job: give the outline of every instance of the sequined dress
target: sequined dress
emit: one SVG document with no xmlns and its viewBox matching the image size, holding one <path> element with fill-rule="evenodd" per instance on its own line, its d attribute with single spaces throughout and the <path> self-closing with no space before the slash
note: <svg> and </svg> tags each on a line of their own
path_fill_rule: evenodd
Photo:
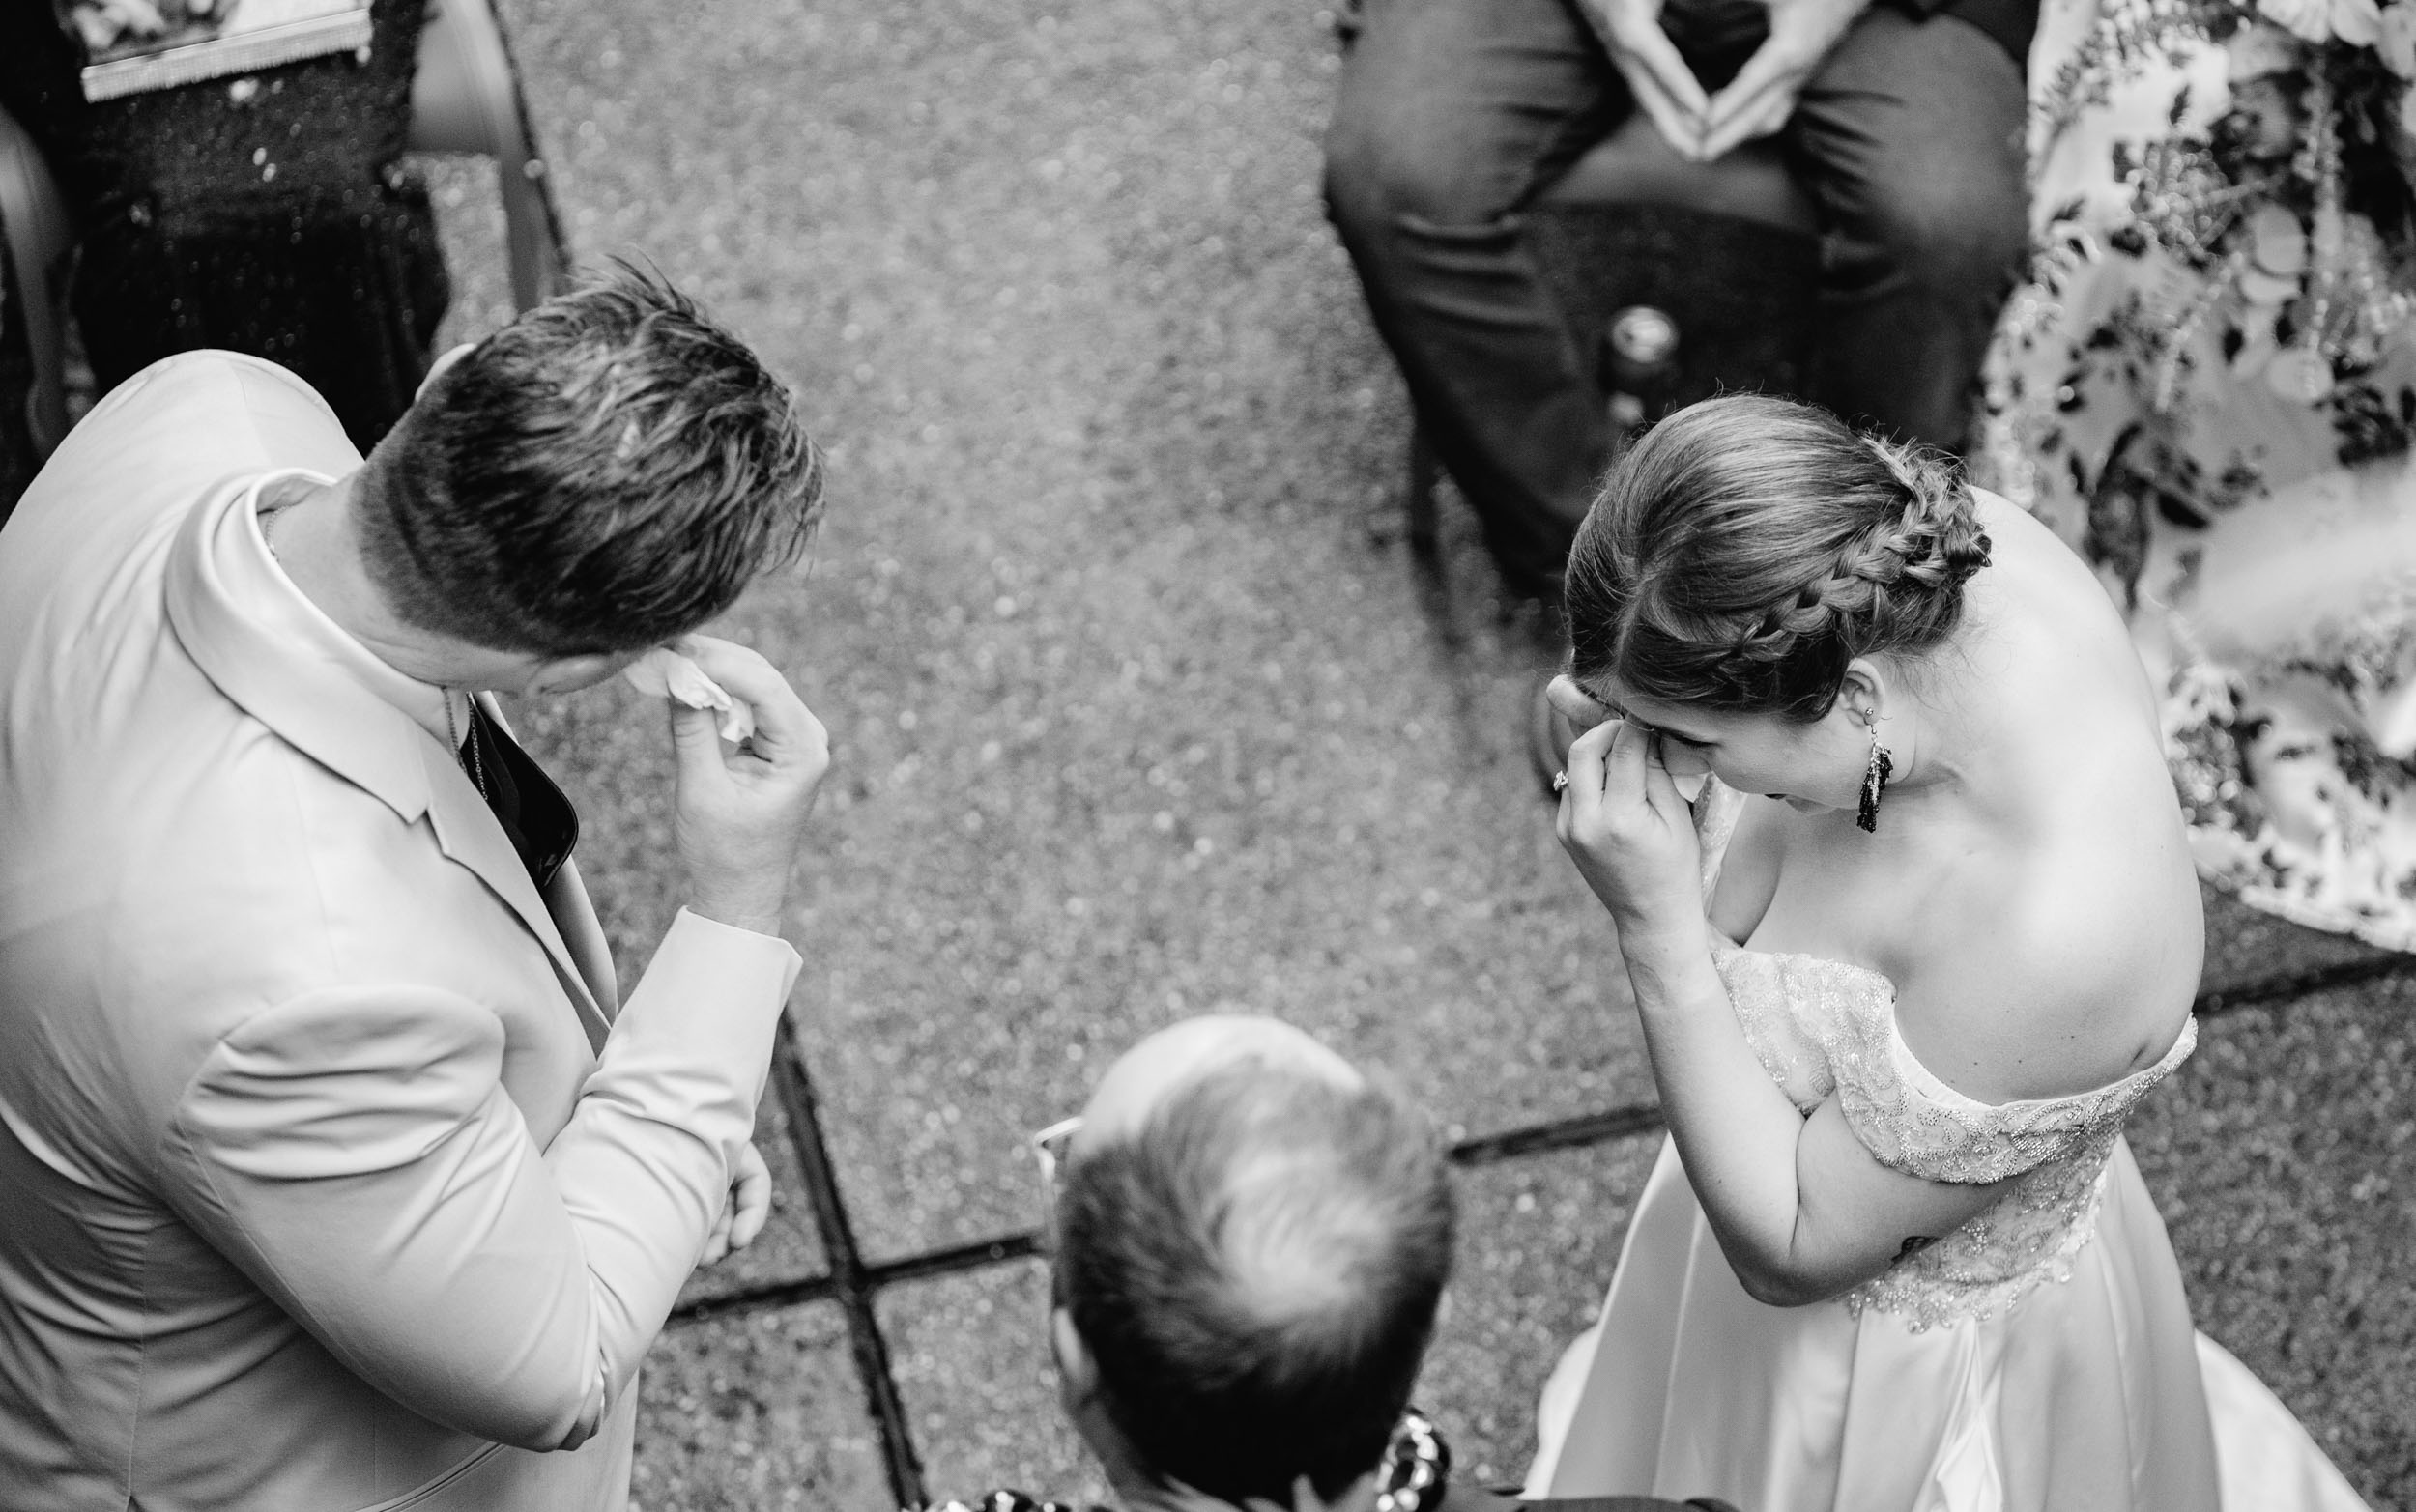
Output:
<svg viewBox="0 0 2416 1512">
<path fill-rule="evenodd" d="M 418 41 L 427 6 L 422 0 L 372 0 L 373 40 L 365 61 L 345 55 L 312 58 L 247 74 L 88 103 L 77 81 L 78 55 L 48 0 L 0 5 L 0 104 L 37 140 L 79 220 L 80 243 L 72 307 L 101 392 L 162 357 L 196 348 L 226 348 L 260 357 L 297 372 L 331 404 L 354 444 L 365 452 L 406 410 L 426 368 L 450 292 L 427 188 L 404 157 Z"/>
<path fill-rule="evenodd" d="M 1771 1077 L 1805 1114 L 1834 1096 L 1854 1131 L 1884 1165 L 1939 1181 L 2013 1184 L 1983 1214 L 1838 1298 L 1799 1308 L 1769 1307 L 1747 1297 L 1722 1255 L 1671 1144 L 1665 1144 L 1631 1224 L 1600 1321 L 1571 1346 L 1545 1389 L 1529 1495 L 1716 1496 L 1758 1512 L 2058 1512 L 2068 1509 L 2357 1509 L 2363 1504 L 2285 1409 L 2233 1358 L 2193 1329 L 2171 1244 L 2120 1133 L 2130 1108 L 2193 1050 L 2194 1024 L 2156 1064 L 2086 1095 L 1990 1105 L 1957 1093 L 1920 1064 L 1896 1028 L 1893 986 L 1873 970 L 1814 956 L 1753 952 L 1720 939 L 1713 955 L 1747 1040 Z M 1697 805 L 1708 899 L 1744 798 L 1711 782 Z"/>
</svg>

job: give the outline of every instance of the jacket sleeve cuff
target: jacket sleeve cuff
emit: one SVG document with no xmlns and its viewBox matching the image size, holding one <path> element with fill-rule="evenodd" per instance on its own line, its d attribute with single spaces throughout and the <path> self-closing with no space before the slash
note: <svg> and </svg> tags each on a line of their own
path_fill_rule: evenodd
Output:
<svg viewBox="0 0 2416 1512">
<path fill-rule="evenodd" d="M 768 969 L 776 966 L 780 973 L 775 995 L 785 1004 L 802 968 L 802 956 L 786 939 L 719 922 L 681 906 L 657 954 L 670 950 L 676 940 L 733 954 L 733 960 L 745 962 L 741 969 Z"/>
</svg>

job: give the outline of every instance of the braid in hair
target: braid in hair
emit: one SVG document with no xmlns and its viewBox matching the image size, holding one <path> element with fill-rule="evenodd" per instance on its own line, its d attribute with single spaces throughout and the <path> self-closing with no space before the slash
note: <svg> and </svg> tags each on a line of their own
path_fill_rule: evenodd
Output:
<svg viewBox="0 0 2416 1512">
<path fill-rule="evenodd" d="M 1989 563 L 1992 542 L 1979 528 L 1968 487 L 1952 463 L 1874 436 L 1863 436 L 1862 442 L 1881 460 L 1907 497 L 1903 515 L 1892 530 L 1872 539 L 1874 548 L 1894 557 L 1899 566 L 1894 581 L 1909 580 L 1930 588 L 1957 586 Z"/>
<path fill-rule="evenodd" d="M 1738 394 L 1679 411 L 1642 438 L 1614 471 L 1572 548 L 1566 591 L 1578 678 L 1609 676 L 1653 698 L 1717 708 L 1780 713 L 1805 722 L 1826 715 L 1855 656 L 1925 650 L 1946 640 L 1961 618 L 1963 583 L 1987 563 L 1990 542 L 1979 528 L 1969 490 L 1949 464 L 1884 441 L 1856 435 L 1826 413 L 1788 401 Z"/>
</svg>

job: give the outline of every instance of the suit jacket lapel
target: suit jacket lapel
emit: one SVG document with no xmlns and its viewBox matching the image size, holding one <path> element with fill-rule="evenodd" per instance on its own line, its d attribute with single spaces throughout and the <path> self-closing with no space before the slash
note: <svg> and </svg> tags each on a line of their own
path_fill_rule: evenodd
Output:
<svg viewBox="0 0 2416 1512">
<path fill-rule="evenodd" d="M 603 1035 L 618 1011 L 618 994 L 609 947 L 573 859 L 565 861 L 538 900 L 544 917 L 554 926 L 562 948 L 557 958 L 558 969 L 565 959 L 571 963 L 577 985 L 585 989 L 589 1001 L 583 1005 L 583 1015 L 589 1019 L 590 1036 L 600 1050 Z M 501 731 L 516 740 L 509 722 L 493 693 L 480 693 L 474 696 Z M 499 828 L 491 825 L 495 838 L 524 882 L 528 874 Z M 461 771 L 457 759 L 452 765 L 457 776 Z"/>
<path fill-rule="evenodd" d="M 554 916 L 487 805 L 454 756 L 419 730 L 429 794 L 428 814 L 439 843 L 449 858 L 473 870 L 542 942 L 569 997 L 577 1009 L 592 1048 L 600 1051 L 611 1026 Z"/>
<path fill-rule="evenodd" d="M 544 895 L 549 913 L 556 922 L 590 993 L 607 1020 L 617 1020 L 618 1006 L 617 981 L 610 947 L 574 860 L 565 861 Z"/>
<path fill-rule="evenodd" d="M 503 831 L 452 754 L 415 720 L 376 695 L 344 670 L 273 639 L 244 607 L 258 585 L 228 581 L 244 559 L 239 553 L 219 551 L 219 531 L 249 528 L 239 514 L 249 495 L 240 482 L 199 504 L 181 528 L 165 569 L 168 616 L 188 655 L 228 698 L 329 770 L 385 801 L 408 824 L 425 813 L 446 855 L 473 870 L 542 944 L 592 1043 L 599 1051 L 611 1024 L 581 966 Z"/>
</svg>

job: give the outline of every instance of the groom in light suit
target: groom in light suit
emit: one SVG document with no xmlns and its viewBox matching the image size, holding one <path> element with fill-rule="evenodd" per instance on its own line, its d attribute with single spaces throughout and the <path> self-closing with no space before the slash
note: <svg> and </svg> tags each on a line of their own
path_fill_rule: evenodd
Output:
<svg viewBox="0 0 2416 1512">
<path fill-rule="evenodd" d="M 122 385 L 69 438 L 0 534 L 0 1504 L 14 1512 L 398 1509 L 592 1512 L 625 1503 L 638 1365 L 694 1264 L 760 1227 L 764 1185 L 750 1128 L 798 956 L 779 937 L 789 873 L 826 756 L 821 728 L 767 662 L 718 641 L 686 642 L 705 671 L 755 710 L 755 736 L 732 749 L 705 712 L 674 708 L 676 834 L 690 899 L 624 1002 L 574 866 L 570 806 L 504 731 L 489 693 L 556 693 L 593 682 L 725 610 L 756 573 L 800 551 L 819 510 L 820 470 L 789 392 L 745 347 L 661 281 L 625 271 L 533 311 L 442 370 L 365 463 L 323 401 L 282 368 L 219 352 L 169 358 Z"/>
</svg>

